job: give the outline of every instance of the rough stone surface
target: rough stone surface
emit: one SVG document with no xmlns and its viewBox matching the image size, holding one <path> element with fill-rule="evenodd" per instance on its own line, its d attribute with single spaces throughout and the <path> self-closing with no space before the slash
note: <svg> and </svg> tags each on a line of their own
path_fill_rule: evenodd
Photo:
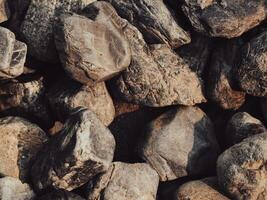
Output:
<svg viewBox="0 0 267 200">
<path fill-rule="evenodd" d="M 219 148 L 213 131 L 213 125 L 211 121 L 202 110 L 196 107 L 182 107 L 178 108 L 175 108 L 165 113 L 149 124 L 146 129 L 146 134 L 140 146 L 140 153 L 144 160 L 146 160 L 159 174 L 161 181 L 167 181 L 176 179 L 184 176 L 204 174 L 210 170 L 212 171 L 216 161 L 219 152 Z"/>
<path fill-rule="evenodd" d="M 7 21 L 10 16 L 10 12 L 8 4 L 8 1 L 6 0 L 0 0 L 0 23 L 5 22 L 3 21 Z"/>
<path fill-rule="evenodd" d="M 197 31 L 206 33 L 214 37 L 221 37 L 230 38 L 237 37 L 256 26 L 266 18 L 266 0 L 237 0 L 239 1 L 225 0 L 221 1 L 221 0 L 186 0 L 183 6 L 183 10 L 189 19 L 192 25 Z"/>
<path fill-rule="evenodd" d="M 229 145 L 233 145 L 238 143 L 242 141 L 242 140 L 246 138 L 266 131 L 266 129 L 264 125 L 263 125 L 261 121 L 255 118 L 249 114 L 245 112 L 239 112 L 232 116 L 232 117 L 229 121 L 226 128 L 226 135 L 227 141 Z"/>
<path fill-rule="evenodd" d="M 19 180 L 15 178 L 9 177 L 5 177 L 0 179 L 0 199 L 3 200 L 33 200 L 35 196 L 34 192 L 32 190 L 28 184 L 24 184 Z"/>
<path fill-rule="evenodd" d="M 219 185 L 228 193 L 231 198 L 239 200 L 243 199 L 250 200 L 262 200 L 267 198 L 266 185 L 266 172 L 267 146 L 267 136 L 266 132 L 248 138 L 244 140 L 240 143 L 233 146 L 220 155 L 217 162 L 217 172 Z"/>
<path fill-rule="evenodd" d="M 85 200 L 85 199 L 76 194 L 63 190 L 58 190 L 51 192 L 44 195 L 40 197 L 36 198 L 36 200 Z"/>
<path fill-rule="evenodd" d="M 139 199 L 146 200 L 155 200 L 159 181 L 159 178 L 157 174 L 148 164 L 142 163 L 132 164 L 128 164 L 120 162 L 114 162 L 108 171 L 94 180 L 91 184 L 89 181 L 89 189 L 91 186 L 91 190 L 88 196 L 88 200 L 135 200 Z"/>
<path fill-rule="evenodd" d="M 48 95 L 51 108 L 57 117 L 60 121 L 64 122 L 70 113 L 72 109 L 81 106 L 87 108 L 95 113 L 102 122 L 106 126 L 110 124 L 113 120 L 115 115 L 115 109 L 111 98 L 108 92 L 104 82 L 98 83 L 93 86 L 81 85 L 80 83 L 70 80 L 61 80 L 50 90 Z"/>
<path fill-rule="evenodd" d="M 219 190 L 220 190 L 217 182 L 217 178 L 215 177 L 209 177 L 211 178 L 207 178 L 200 180 L 193 181 L 183 184 L 176 192 L 174 200 L 230 200 L 230 199 L 223 195 Z"/>
<path fill-rule="evenodd" d="M 142 33 L 146 41 L 151 44 L 165 43 L 169 45 L 173 48 L 176 48 L 188 43 L 190 43 L 190 35 L 179 26 L 174 18 L 172 13 L 166 7 L 162 0 L 155 1 L 153 0 L 134 0 L 136 1 L 128 0 L 105 0 L 112 4 L 117 11 L 119 15 L 123 18 L 127 19 L 130 23 L 138 28 Z"/>
<path fill-rule="evenodd" d="M 241 57 L 242 59 L 238 68 L 237 78 L 242 89 L 247 93 L 254 96 L 267 96 L 267 58 L 266 54 L 267 50 L 267 32 L 264 32 L 254 38 L 243 47 Z"/>
<path fill-rule="evenodd" d="M 55 36 L 57 49 L 59 50 L 61 61 L 66 70 L 72 78 L 80 82 L 88 84 L 96 82 L 104 81 L 111 78 L 129 66 L 131 61 L 131 54 L 129 44 L 123 32 L 126 21 L 119 17 L 113 7 L 108 2 L 95 2 L 85 8 L 84 13 L 87 17 L 73 14 L 66 14 L 61 16 L 60 26 L 57 27 Z"/>
<path fill-rule="evenodd" d="M 96 0 L 41 0 L 32 0 L 28 9 L 24 20 L 21 26 L 21 32 L 27 43 L 29 48 L 29 53 L 36 58 L 45 62 L 53 62 L 53 63 L 58 61 L 58 57 L 55 46 L 54 41 L 54 26 L 58 26 L 58 17 L 63 13 L 70 11 L 77 12 Z"/>
<path fill-rule="evenodd" d="M 7 117 L 3 118 L 0 118 L 0 133 L 1 137 L 0 144 L 0 161 L 0 174 L 13 177 L 25 181 L 29 178 L 29 169 L 31 160 L 42 147 L 47 140 L 48 139 L 46 135 L 38 126 L 27 121 L 22 118 L 16 117 Z"/>
<path fill-rule="evenodd" d="M 94 176 L 107 170 L 112 162 L 115 145 L 115 140 L 110 132 L 98 119 L 94 113 L 84 108 L 78 107 L 80 108 L 75 109 L 66 122 L 61 132 L 59 133 L 47 143 L 37 155 L 31 170 L 31 176 L 34 187 L 37 191 L 48 189 L 53 187 L 70 191 L 81 186 L 90 180 Z"/>
</svg>

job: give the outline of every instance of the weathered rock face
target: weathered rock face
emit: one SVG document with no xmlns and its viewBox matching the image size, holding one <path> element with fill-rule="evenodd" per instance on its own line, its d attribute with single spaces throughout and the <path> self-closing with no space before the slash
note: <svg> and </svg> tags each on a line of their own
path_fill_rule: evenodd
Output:
<svg viewBox="0 0 267 200">
<path fill-rule="evenodd" d="M 36 198 L 36 200 L 85 200 L 84 198 L 80 197 L 80 196 L 70 192 L 63 190 L 58 190 L 48 193 L 47 194 L 40 197 Z"/>
<path fill-rule="evenodd" d="M 231 200 L 219 192 L 219 188 L 216 177 L 209 177 L 211 178 L 206 178 L 201 180 L 193 181 L 183 184 L 176 192 L 174 200 L 216 200 Z"/>
<path fill-rule="evenodd" d="M 89 193 L 88 200 L 135 200 L 139 199 L 146 200 L 155 200 L 159 181 L 159 178 L 157 174 L 149 165 L 144 163 L 132 164 L 128 164 L 119 162 L 115 162 L 106 173 L 100 176 L 95 180 L 91 184 L 89 181 L 89 187 L 93 187 Z"/>
<path fill-rule="evenodd" d="M 94 176 L 107 170 L 112 162 L 115 146 L 115 142 L 113 137 L 109 130 L 100 122 L 94 113 L 86 109 L 79 107 L 73 111 L 70 117 L 66 122 L 61 132 L 59 133 L 47 143 L 37 155 L 31 170 L 31 176 L 34 187 L 38 191 L 53 187 L 70 191 L 81 186 L 90 180 Z"/>
<path fill-rule="evenodd" d="M 263 33 L 259 35 L 253 39 L 242 49 L 242 53 L 241 57 L 242 59 L 238 69 L 237 77 L 240 85 L 243 90 L 247 93 L 254 96 L 267 96 L 267 72 L 267 63 L 266 65 L 267 59 L 266 53 L 267 51 L 267 32 L 263 32 Z"/>
<path fill-rule="evenodd" d="M 237 37 L 247 31 L 256 26 L 266 18 L 266 2 L 263 0 L 241 0 L 237 1 L 227 0 L 222 1 L 216 0 L 206 0 L 202 1 L 194 0 L 185 0 L 183 7 L 184 12 L 189 19 L 192 25 L 197 31 L 206 33 L 214 37 L 223 37 L 230 38 Z"/>
<path fill-rule="evenodd" d="M 230 196 L 231 198 L 238 199 L 256 200 L 263 199 L 267 199 L 266 186 L 266 168 L 265 168 L 267 156 L 267 136 L 266 132 L 261 134 L 256 135 L 244 140 L 240 143 L 233 146 L 220 155 L 217 162 L 217 172 L 219 184 Z"/>
<path fill-rule="evenodd" d="M 24 20 L 21 26 L 21 32 L 27 43 L 29 48 L 29 53 L 36 58 L 45 62 L 58 62 L 58 57 L 54 42 L 54 31 L 53 33 L 54 26 L 58 26 L 58 18 L 62 13 L 70 11 L 75 12 L 79 11 L 95 0 L 45 0 L 41 1 L 37 0 L 32 0 L 28 9 Z"/>
<path fill-rule="evenodd" d="M 222 44 L 217 46 L 214 50 L 213 53 L 210 64 L 209 75 L 207 86 L 207 92 L 210 99 L 218 105 L 224 109 L 237 109 L 242 106 L 245 101 L 245 93 L 235 89 L 235 78 L 234 74 L 236 65 L 236 60 L 239 55 L 240 47 L 242 43 L 237 40 L 233 40 L 229 41 L 222 41 Z"/>
<path fill-rule="evenodd" d="M 13 177 L 18 178 L 23 181 L 25 181 L 29 178 L 28 174 L 31 160 L 42 147 L 47 140 L 48 139 L 46 135 L 38 126 L 27 121 L 22 118 L 16 117 L 6 117 L 4 118 L 0 118 L 0 132 L 1 136 L 0 145 L 0 161 L 0 173 L 4 175 Z"/>
<path fill-rule="evenodd" d="M 7 79 L 14 78 L 22 74 L 23 73 L 23 69 L 26 58 L 27 48 L 26 44 L 23 43 L 16 40 L 14 34 L 6 28 L 0 27 L 0 79 Z"/>
<path fill-rule="evenodd" d="M 28 184 L 23 184 L 20 180 L 10 177 L 5 177 L 0 179 L 0 199 L 3 200 L 33 200 L 35 196 L 34 192 L 32 190 Z"/>
<path fill-rule="evenodd" d="M 129 66 L 131 61 L 131 54 L 129 44 L 123 32 L 126 21 L 120 18 L 112 6 L 106 2 L 94 2 L 84 9 L 84 13 L 87 17 L 71 14 L 66 14 L 61 16 L 61 21 L 60 26 L 57 27 L 56 36 L 56 45 L 58 50 L 59 50 L 61 61 L 66 70 L 72 78 L 80 82 L 88 84 L 96 82 L 104 81 L 111 78 Z"/>
<path fill-rule="evenodd" d="M 99 83 L 93 86 L 83 85 L 77 82 L 70 80 L 61 80 L 50 90 L 48 95 L 50 104 L 52 109 L 60 121 L 64 122 L 65 120 L 73 109 L 80 106 L 87 108 L 95 113 L 99 119 L 103 122 L 103 124 L 107 126 L 113 121 L 115 114 L 115 109 L 111 98 L 108 92 L 104 82 Z"/>
<path fill-rule="evenodd" d="M 8 5 L 8 1 L 6 0 L 0 0 L 0 23 L 1 23 L 8 20 L 8 19 L 10 15 L 10 11 Z"/>
<path fill-rule="evenodd" d="M 233 145 L 238 143 L 242 141 L 242 140 L 246 138 L 266 131 L 266 129 L 262 123 L 262 122 L 257 119 L 253 117 L 249 114 L 245 112 L 239 112 L 232 116 L 227 125 L 226 131 L 226 135 L 227 141 L 229 145 Z"/>
<path fill-rule="evenodd" d="M 138 28 L 142 33 L 146 41 L 151 44 L 165 43 L 169 45 L 173 48 L 176 48 L 188 43 L 190 43 L 190 35 L 179 26 L 176 21 L 173 17 L 172 13 L 166 7 L 162 0 L 157 1 L 149 0 L 137 0 L 133 1 L 129 0 L 105 0 L 112 4 L 117 11 L 119 15 L 123 18 L 127 19 L 130 23 Z"/>
<path fill-rule="evenodd" d="M 140 149 L 141 156 L 157 171 L 160 177 L 161 181 L 173 180 L 188 175 L 195 175 L 204 174 L 213 170 L 219 152 L 219 148 L 213 131 L 213 125 L 209 118 L 205 114 L 202 110 L 196 107 L 182 107 L 180 108 L 175 108 L 165 113 L 148 125 L 145 138 L 143 142 L 141 142 Z"/>
</svg>

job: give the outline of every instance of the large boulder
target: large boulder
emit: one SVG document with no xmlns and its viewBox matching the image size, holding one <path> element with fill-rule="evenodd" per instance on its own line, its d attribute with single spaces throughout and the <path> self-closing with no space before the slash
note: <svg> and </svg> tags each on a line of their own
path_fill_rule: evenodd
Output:
<svg viewBox="0 0 267 200">
<path fill-rule="evenodd" d="M 8 2 L 8 0 L 0 0 L 0 23 L 5 22 L 3 21 L 7 21 L 10 16 L 10 12 Z"/>
</svg>

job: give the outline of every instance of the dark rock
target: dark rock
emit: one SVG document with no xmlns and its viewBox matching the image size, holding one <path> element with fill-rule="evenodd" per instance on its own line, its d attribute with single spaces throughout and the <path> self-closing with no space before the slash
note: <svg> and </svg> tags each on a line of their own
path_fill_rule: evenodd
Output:
<svg viewBox="0 0 267 200">
<path fill-rule="evenodd" d="M 40 197 L 36 198 L 36 200 L 85 200 L 85 199 L 76 194 L 63 190 L 58 190 L 51 192 L 44 195 Z"/>
<path fill-rule="evenodd" d="M 1 22 L 7 21 L 10 16 L 10 12 L 8 2 L 7 0 L 1 0 L 0 5 L 0 23 L 3 23 Z"/>
<path fill-rule="evenodd" d="M 264 118 L 264 120 L 267 124 L 267 98 L 261 98 L 260 102 L 261 108 L 262 113 Z"/>
</svg>

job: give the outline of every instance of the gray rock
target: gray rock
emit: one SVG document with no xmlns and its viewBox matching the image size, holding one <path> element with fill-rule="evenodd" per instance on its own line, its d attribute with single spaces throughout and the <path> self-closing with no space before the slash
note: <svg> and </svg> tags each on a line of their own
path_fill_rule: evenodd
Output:
<svg viewBox="0 0 267 200">
<path fill-rule="evenodd" d="M 98 83 L 93 86 L 83 85 L 77 82 L 70 80 L 62 80 L 57 83 L 49 92 L 48 94 L 50 105 L 53 111 L 57 117 L 60 121 L 64 122 L 70 113 L 72 109 L 81 106 L 87 108 L 95 113 L 99 119 L 103 122 L 103 124 L 107 126 L 113 121 L 115 114 L 115 109 L 111 98 L 107 90 L 106 86 L 104 82 Z"/>
<path fill-rule="evenodd" d="M 140 146 L 140 153 L 143 159 L 147 161 L 159 174 L 161 181 L 167 181 L 172 180 L 189 175 L 198 175 L 207 173 L 215 168 L 216 160 L 219 152 L 219 148 L 213 130 L 213 125 L 211 121 L 202 110 L 196 107 L 182 107 L 178 108 L 175 108 L 163 114 L 148 125 L 145 132 L 146 134 Z"/>
<path fill-rule="evenodd" d="M 227 142 L 230 146 L 236 144 L 240 142 L 244 139 L 254 135 L 259 134 L 266 131 L 266 129 L 264 125 L 263 125 L 261 121 L 255 118 L 249 114 L 245 112 L 239 112 L 235 114 L 234 114 L 230 120 L 228 122 L 226 129 L 226 136 Z"/>
<path fill-rule="evenodd" d="M 51 192 L 44 195 L 40 197 L 36 198 L 36 200 L 85 200 L 85 199 L 76 194 L 63 190 L 58 190 Z"/>
<path fill-rule="evenodd" d="M 226 0 L 220 1 L 222 0 L 186 0 L 183 6 L 183 10 L 185 14 L 189 19 L 192 25 L 197 31 L 202 32 L 214 37 L 223 37 L 230 38 L 237 37 L 256 26 L 266 18 L 266 0 L 240 0 L 238 1 Z"/>
<path fill-rule="evenodd" d="M 45 133 L 38 126 L 27 121 L 22 118 L 16 117 L 6 117 L 4 118 L 0 118 L 0 138 L 1 136 L 0 145 L 0 173 L 4 175 L 9 176 L 20 179 L 24 182 L 28 180 L 29 176 L 29 169 L 31 160 L 42 147 L 47 140 L 48 139 Z"/>
<path fill-rule="evenodd" d="M 73 111 L 60 133 L 59 133 L 47 143 L 37 155 L 35 160 L 33 161 L 33 165 L 31 169 L 31 176 L 34 187 L 37 191 L 44 190 L 53 187 L 59 189 L 64 189 L 70 191 L 79 187 L 88 182 L 91 178 L 100 173 L 107 171 L 111 164 L 115 147 L 115 142 L 114 138 L 110 132 L 92 112 L 86 109 L 79 107 Z"/>
<path fill-rule="evenodd" d="M 32 190 L 28 184 L 24 183 L 24 184 L 19 180 L 15 178 L 9 177 L 5 177 L 0 179 L 0 199 L 3 200 L 33 200 L 35 196 L 34 192 Z"/>
<path fill-rule="evenodd" d="M 108 171 L 97 178 L 93 182 L 89 183 L 89 188 L 91 188 L 87 199 L 90 200 L 135 200 L 139 199 L 146 200 L 155 200 L 159 181 L 159 178 L 157 174 L 149 165 L 144 163 L 130 164 L 119 162 L 114 162 Z"/>
<path fill-rule="evenodd" d="M 8 1 L 6 0 L 0 0 L 0 23 L 5 22 L 3 21 L 7 21 L 10 16 L 10 12 L 8 4 Z"/>
<path fill-rule="evenodd" d="M 29 48 L 29 53 L 36 58 L 42 61 L 47 62 L 58 62 L 58 57 L 55 46 L 54 41 L 54 27 L 58 26 L 58 18 L 62 13 L 70 11 L 74 12 L 78 12 L 86 6 L 96 0 L 46 0 L 42 1 L 36 0 L 32 0 L 28 9 L 24 20 L 21 26 L 21 32 L 27 43 Z"/>
<path fill-rule="evenodd" d="M 153 44 L 164 43 L 169 45 L 173 48 L 176 48 L 188 43 L 190 43 L 190 35 L 179 26 L 174 18 L 173 14 L 167 8 L 163 1 L 164 0 L 156 0 L 158 1 L 150 0 L 134 0 L 136 1 L 128 0 L 105 0 L 112 4 L 117 11 L 119 15 L 123 18 L 127 19 L 130 23 L 139 29 L 142 33 L 147 43 Z"/>
</svg>

